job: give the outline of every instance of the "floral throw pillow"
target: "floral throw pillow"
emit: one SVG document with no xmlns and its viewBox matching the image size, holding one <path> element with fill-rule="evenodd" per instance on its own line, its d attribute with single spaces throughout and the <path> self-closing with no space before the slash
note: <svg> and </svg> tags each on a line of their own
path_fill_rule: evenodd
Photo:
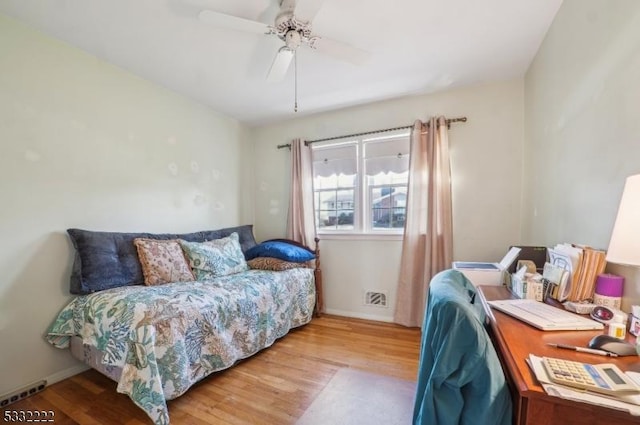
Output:
<svg viewBox="0 0 640 425">
<path fill-rule="evenodd" d="M 282 271 L 291 269 L 296 268 L 307 268 L 309 267 L 308 263 L 299 263 L 286 261 L 271 257 L 259 257 L 251 260 L 247 261 L 248 266 L 252 269 L 264 270 L 273 271 Z"/>
<path fill-rule="evenodd" d="M 200 243 L 181 240 L 179 242 L 187 257 L 190 265 L 194 272 L 197 280 L 205 280 L 246 271 L 248 267 L 239 242 L 238 234 L 234 232 L 230 236 Z"/>
<path fill-rule="evenodd" d="M 151 286 L 174 282 L 187 281 L 194 281 L 195 277 L 188 264 L 180 245 L 177 240 L 160 240 L 140 238 L 136 238 L 133 242 L 136 247 L 143 272 L 145 285 Z"/>
</svg>

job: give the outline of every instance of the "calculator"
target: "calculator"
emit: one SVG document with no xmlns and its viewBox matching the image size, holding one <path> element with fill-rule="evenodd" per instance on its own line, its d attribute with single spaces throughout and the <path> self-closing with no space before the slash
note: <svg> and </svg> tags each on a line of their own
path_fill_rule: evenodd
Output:
<svg viewBox="0 0 640 425">
<path fill-rule="evenodd" d="M 615 396 L 625 394 L 636 393 L 640 393 L 640 388 L 614 364 L 599 364 L 595 365 L 561 359 L 547 357 L 543 357 L 543 364 L 548 374 L 551 381 L 558 384 Z"/>
</svg>

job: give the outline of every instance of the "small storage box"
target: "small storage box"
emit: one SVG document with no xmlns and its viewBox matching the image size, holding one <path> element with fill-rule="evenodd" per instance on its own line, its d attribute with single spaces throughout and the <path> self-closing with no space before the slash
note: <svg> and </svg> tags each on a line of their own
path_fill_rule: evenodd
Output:
<svg viewBox="0 0 640 425">
<path fill-rule="evenodd" d="M 477 262 L 454 261 L 452 265 L 453 269 L 461 271 L 475 286 L 484 285 L 499 286 L 504 284 L 506 272 L 509 267 L 515 260 L 520 252 L 520 248 L 512 247 L 499 263 Z"/>
</svg>

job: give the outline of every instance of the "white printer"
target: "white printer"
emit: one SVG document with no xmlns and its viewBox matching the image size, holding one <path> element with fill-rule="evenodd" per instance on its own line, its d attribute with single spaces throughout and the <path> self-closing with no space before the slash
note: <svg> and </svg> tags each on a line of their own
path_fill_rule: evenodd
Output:
<svg viewBox="0 0 640 425">
<path fill-rule="evenodd" d="M 521 249 L 517 247 L 512 247 L 499 263 L 477 262 L 454 261 L 452 264 L 453 269 L 461 271 L 475 286 L 486 285 L 501 286 L 505 281 L 505 276 L 507 270 L 516 259 L 520 253 Z"/>
</svg>

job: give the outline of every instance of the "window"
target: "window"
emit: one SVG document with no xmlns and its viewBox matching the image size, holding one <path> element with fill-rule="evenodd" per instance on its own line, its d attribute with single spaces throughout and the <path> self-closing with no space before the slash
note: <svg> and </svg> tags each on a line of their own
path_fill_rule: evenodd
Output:
<svg viewBox="0 0 640 425">
<path fill-rule="evenodd" d="M 360 139 L 344 140 L 337 142 L 312 145 L 313 156 L 315 209 L 316 225 L 319 233 L 402 233 L 405 219 L 409 157 L 409 133 L 405 131 L 400 133 L 390 134 L 383 133 Z"/>
</svg>

